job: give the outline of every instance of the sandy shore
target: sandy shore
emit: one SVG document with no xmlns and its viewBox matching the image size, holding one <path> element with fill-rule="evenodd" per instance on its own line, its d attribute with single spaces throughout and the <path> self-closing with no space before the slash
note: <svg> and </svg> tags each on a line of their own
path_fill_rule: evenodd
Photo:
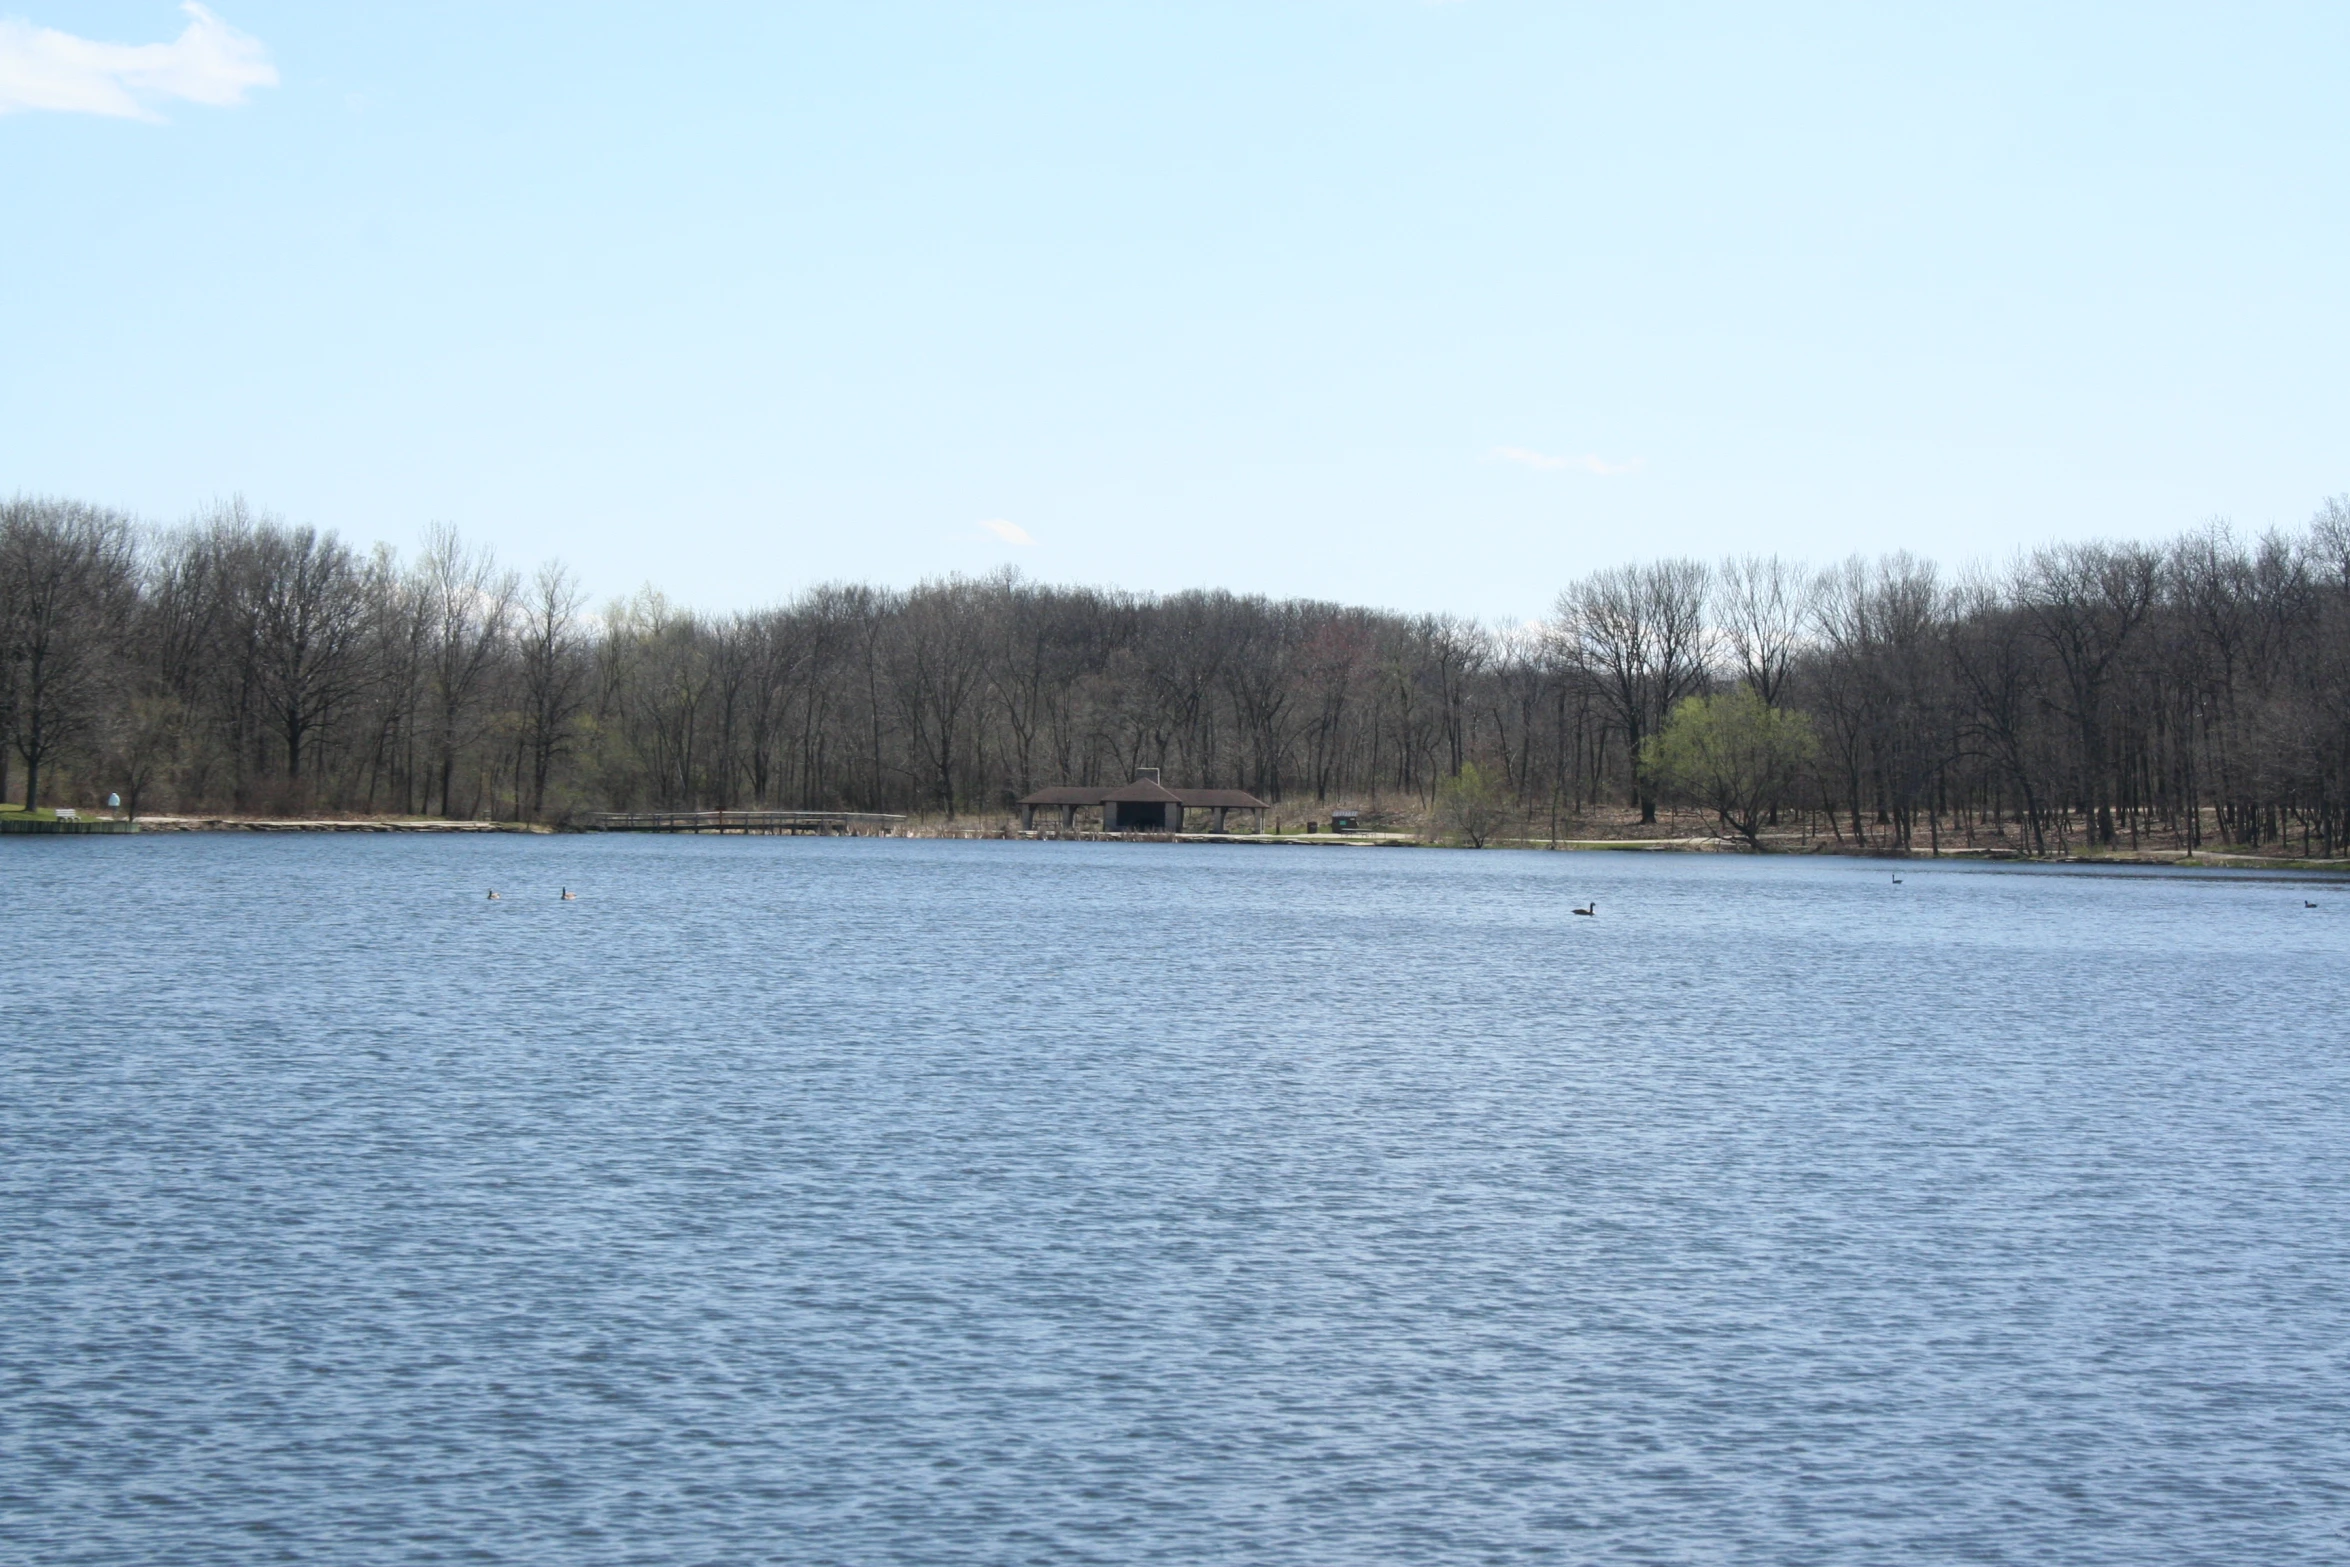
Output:
<svg viewBox="0 0 2350 1567">
<path fill-rule="evenodd" d="M 2096 864 L 2350 872 L 2350 859 L 2326 860 L 2203 849 L 2189 852 L 2167 847 L 2053 854 L 2037 859 L 2010 846 L 1945 844 L 1938 854 L 1928 845 L 1902 849 L 1875 845 L 1863 847 L 1818 839 L 1803 844 L 1791 838 L 1765 842 L 1765 855 L 1812 855 L 1899 860 L 1987 860 L 2047 864 Z M 1429 840 L 1408 832 L 1366 831 L 1347 833 L 1126 833 L 1023 831 L 1015 826 L 918 824 L 889 836 L 969 840 L 1201 843 L 1274 847 L 1431 847 Z M 553 834 L 567 829 L 545 824 L 407 817 L 266 817 L 207 814 L 161 814 L 136 817 L 137 832 Z M 1598 852 L 1751 853 L 1739 840 L 1705 834 L 1643 837 L 1583 838 L 1496 838 L 1488 847 Z"/>
<path fill-rule="evenodd" d="M 141 832 L 233 831 L 254 832 L 393 832 L 416 833 L 552 833 L 554 829 L 544 825 L 502 822 L 458 821 L 427 818 L 288 818 L 187 815 L 145 815 L 136 819 Z"/>
</svg>

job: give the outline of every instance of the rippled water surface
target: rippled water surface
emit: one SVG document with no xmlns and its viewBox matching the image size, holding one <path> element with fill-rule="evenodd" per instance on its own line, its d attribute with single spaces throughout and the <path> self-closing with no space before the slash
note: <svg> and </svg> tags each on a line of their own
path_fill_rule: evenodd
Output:
<svg viewBox="0 0 2350 1567">
<path fill-rule="evenodd" d="M 2350 1561 L 2349 887 L 2278 879 L 1946 867 L 1662 856 L 878 841 L 154 837 L 0 841 L 0 1560 L 31 1563 L 2286 1562 Z"/>
</svg>

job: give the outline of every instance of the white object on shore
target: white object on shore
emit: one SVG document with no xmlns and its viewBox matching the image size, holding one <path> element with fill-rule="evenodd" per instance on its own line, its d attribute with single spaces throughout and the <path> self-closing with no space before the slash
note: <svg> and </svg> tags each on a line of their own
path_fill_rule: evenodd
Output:
<svg viewBox="0 0 2350 1567">
<path fill-rule="evenodd" d="M 78 819 L 78 812 L 76 808 L 68 807 L 59 807 L 54 809 L 53 814 L 59 820 L 71 820 Z"/>
</svg>

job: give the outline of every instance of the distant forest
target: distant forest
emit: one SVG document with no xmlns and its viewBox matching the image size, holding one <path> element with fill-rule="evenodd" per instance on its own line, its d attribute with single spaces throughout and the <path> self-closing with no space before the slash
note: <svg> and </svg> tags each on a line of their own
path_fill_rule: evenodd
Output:
<svg viewBox="0 0 2350 1567">
<path fill-rule="evenodd" d="M 2247 540 L 2216 524 L 2161 546 L 2088 542 L 2041 549 L 1991 574 L 1956 576 L 1904 554 L 1814 569 L 1774 558 L 1614 565 L 1563 587 L 1548 622 L 1520 627 L 1207 590 L 1163 596 L 1038 584 L 1009 573 L 897 589 L 826 584 L 763 611 L 701 614 L 648 591 L 598 610 L 560 565 L 524 578 L 444 529 L 412 560 L 227 504 L 180 528 L 154 529 L 96 505 L 34 497 L 0 507 L 0 800 L 83 805 L 117 790 L 134 810 L 343 811 L 553 820 L 604 809 L 810 807 L 998 817 L 1018 795 L 1045 784 L 1122 780 L 1144 764 L 1187 786 L 1246 788 L 1274 801 L 1429 807 L 1469 776 L 1529 824 L 1608 812 L 1650 820 L 1683 775 L 1649 763 L 1685 699 L 1716 693 L 1807 726 L 1800 765 L 1766 804 L 1850 844 L 1894 847 L 1987 829 L 2030 851 L 2165 838 L 2336 853 L 2350 836 L 2350 505 L 2330 501 L 2304 529 Z"/>
</svg>

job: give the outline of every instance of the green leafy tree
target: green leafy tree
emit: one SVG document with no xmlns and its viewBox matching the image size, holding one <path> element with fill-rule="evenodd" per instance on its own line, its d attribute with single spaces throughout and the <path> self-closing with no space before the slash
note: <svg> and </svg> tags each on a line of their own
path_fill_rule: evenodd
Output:
<svg viewBox="0 0 2350 1567">
<path fill-rule="evenodd" d="M 1713 811 L 1721 823 L 1758 849 L 1760 825 L 1785 799 L 1818 749 L 1807 714 L 1769 706 L 1748 686 L 1717 695 L 1687 697 L 1674 706 L 1661 732 L 1644 748 L 1643 764 L 1655 785 L 1666 794 Z"/>
<path fill-rule="evenodd" d="M 1439 787 L 1437 806 L 1438 819 L 1452 836 L 1480 849 L 1499 833 L 1508 816 L 1508 802 L 1503 790 L 1473 761 Z"/>
</svg>

